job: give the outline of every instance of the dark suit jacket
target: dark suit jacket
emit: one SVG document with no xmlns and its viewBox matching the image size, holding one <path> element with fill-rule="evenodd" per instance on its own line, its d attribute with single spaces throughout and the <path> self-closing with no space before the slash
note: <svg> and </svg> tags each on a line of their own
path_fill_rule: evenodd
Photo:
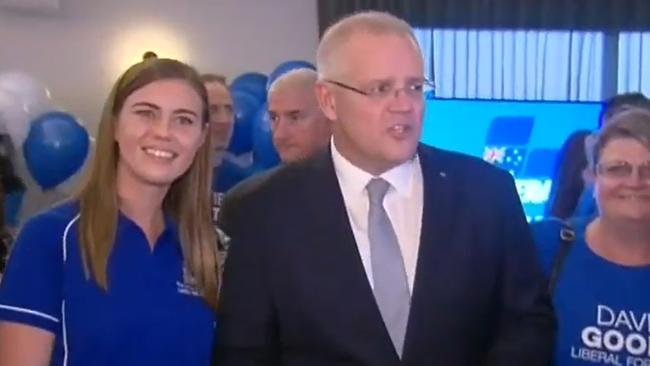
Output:
<svg viewBox="0 0 650 366">
<path fill-rule="evenodd" d="M 238 211 L 240 207 L 239 202 L 251 192 L 256 191 L 260 186 L 264 185 L 268 178 L 272 176 L 278 168 L 277 167 L 270 170 L 264 171 L 251 176 L 240 182 L 230 189 L 222 202 L 217 219 L 217 226 L 228 235 L 230 236 L 234 223 L 231 221 L 240 216 Z"/>
<path fill-rule="evenodd" d="M 237 209 L 224 211 L 232 242 L 225 270 L 219 314 L 215 364 L 226 366 L 253 365 L 366 365 L 380 366 L 417 365 L 463 366 L 494 365 L 532 366 L 549 364 L 554 343 L 555 320 L 524 215 L 511 176 L 477 159 L 420 145 L 419 155 L 424 181 L 424 198 L 421 239 L 410 314 L 402 360 L 398 358 L 383 322 L 365 273 L 349 222 L 329 150 L 302 164 L 285 166 L 226 200 L 234 200 L 225 205 Z"/>
</svg>

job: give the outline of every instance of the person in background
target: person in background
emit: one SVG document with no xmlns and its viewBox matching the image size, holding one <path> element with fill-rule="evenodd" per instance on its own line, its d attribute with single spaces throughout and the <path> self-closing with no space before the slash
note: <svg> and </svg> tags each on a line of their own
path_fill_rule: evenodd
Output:
<svg viewBox="0 0 650 366">
<path fill-rule="evenodd" d="M 230 160 L 227 149 L 233 134 L 234 122 L 234 110 L 232 97 L 227 85 L 227 78 L 220 74 L 203 74 L 201 78 L 208 93 L 208 98 L 210 117 L 210 139 L 212 156 L 213 174 L 211 202 L 212 208 L 211 212 L 212 220 L 218 239 L 219 260 L 220 264 L 224 262 L 227 251 L 227 239 L 217 227 L 217 222 L 223 202 L 224 194 L 237 183 L 246 178 L 246 171 Z"/>
<path fill-rule="evenodd" d="M 302 68 L 290 71 L 276 79 L 271 85 L 268 92 L 268 110 L 274 146 L 284 164 L 297 163 L 311 157 L 319 151 L 327 147 L 331 136 L 331 123 L 320 108 L 315 92 L 315 87 L 318 75 L 313 69 Z M 245 180 L 230 190 L 223 202 L 217 222 L 217 226 L 227 234 L 230 229 L 230 221 L 238 207 L 240 198 L 264 182 L 269 173 L 265 172 L 253 176 Z"/>
<path fill-rule="evenodd" d="M 215 364 L 221 366 L 286 365 L 343 365 L 546 366 L 551 359 L 556 321 L 512 175 L 481 160 L 420 144 L 425 96 L 432 86 L 424 76 L 423 56 L 409 24 L 389 14 L 370 11 L 347 16 L 326 30 L 317 49 L 317 98 L 332 127 L 330 147 L 301 162 L 282 165 L 267 176 L 264 182 L 242 196 L 230 225 L 231 247 L 224 269 Z"/>
<path fill-rule="evenodd" d="M 118 79 L 105 105 L 96 140 L 96 153 L 86 182 L 75 199 L 28 219 L 17 238 L 0 287 L 0 366 L 10 366 L 209 365 L 212 348 L 218 288 L 216 241 L 210 215 L 211 148 L 209 144 L 209 114 L 206 90 L 195 69 L 178 61 L 167 59 L 154 59 L 135 64 Z"/>
<path fill-rule="evenodd" d="M 209 106 L 210 112 L 210 128 L 211 136 L 210 136 L 214 157 L 214 162 L 215 166 L 221 165 L 224 155 L 232 137 L 234 120 L 233 100 L 227 85 L 227 81 L 224 76 L 216 74 L 203 74 L 201 77 L 208 93 Z"/>
<path fill-rule="evenodd" d="M 14 241 L 12 240 L 7 241 L 0 237 L 0 280 L 5 268 L 6 262 L 10 248 L 10 244 Z M 2 210 L 0 213 L 0 228 L 1 232 L 6 232 L 4 220 L 4 201 L 5 197 L 4 188 L 0 186 L 0 202 Z"/>
<path fill-rule="evenodd" d="M 0 280 L 5 269 L 6 264 L 8 257 L 11 252 L 12 245 L 14 240 L 14 236 L 7 226 L 5 222 L 4 213 L 0 211 L 0 225 L 2 225 L 0 228 Z M 0 190 L 0 204 L 5 204 L 5 193 Z"/>
<path fill-rule="evenodd" d="M 608 122 L 610 118 L 620 111 L 631 108 L 650 108 L 650 101 L 643 93 L 637 92 L 626 93 L 618 94 L 604 101 L 602 109 L 599 118 L 599 123 L 598 125 L 599 129 L 603 128 Z"/>
<path fill-rule="evenodd" d="M 151 51 L 146 51 L 143 55 L 142 57 L 143 61 L 151 60 L 159 58 L 158 57 L 158 56 L 155 52 Z"/>
<path fill-rule="evenodd" d="M 5 214 L 6 180 L 4 176 L 0 176 L 0 280 L 5 268 L 6 263 L 13 241 L 13 236 L 7 226 L 5 218 Z"/>
<path fill-rule="evenodd" d="M 650 281 L 650 112 L 644 109 L 631 108 L 611 115 L 597 137 L 592 154 L 590 171 L 593 175 L 594 194 L 600 215 L 587 224 L 586 230 L 575 230 L 572 235 L 560 237 L 564 226 L 558 223 L 553 227 L 546 225 L 545 231 L 536 236 L 536 243 L 545 272 L 550 279 L 550 286 L 559 323 L 559 332 L 555 356 L 555 366 L 572 366 L 598 364 L 603 360 L 602 364 L 637 365 L 650 363 L 648 338 L 650 333 L 646 319 L 650 303 L 647 286 Z"/>
<path fill-rule="evenodd" d="M 13 148 L 7 142 L 10 138 L 6 135 L 0 137 L 0 276 L 4 271 L 7 258 L 11 250 L 14 237 L 14 230 L 16 223 L 18 208 L 15 199 L 15 195 L 21 195 L 25 190 L 25 186 L 22 180 L 15 174 L 9 151 Z"/>
<path fill-rule="evenodd" d="M 300 161 L 310 157 L 316 152 L 326 147 L 331 137 L 331 124 L 320 108 L 315 92 L 315 87 L 317 80 L 317 72 L 311 69 L 303 68 L 290 71 L 277 79 L 271 84 L 268 93 L 268 110 L 274 146 L 278 153 L 283 163 L 288 163 Z"/>
<path fill-rule="evenodd" d="M 550 216 L 565 219 L 573 217 L 579 199 L 585 187 L 585 172 L 587 168 L 587 159 L 584 147 L 586 138 L 591 132 L 587 130 L 579 130 L 571 134 L 567 139 L 561 148 L 556 159 L 552 181 L 552 185 L 546 209 L 546 216 Z"/>
<path fill-rule="evenodd" d="M 605 100 L 600 113 L 598 123 L 598 128 L 599 130 L 608 124 L 609 119 L 617 113 L 630 108 L 645 108 L 650 110 L 650 101 L 644 94 L 636 92 L 618 94 Z M 597 131 L 585 140 L 585 150 L 587 158 L 590 159 L 596 139 Z M 593 165 L 593 162 L 588 161 L 589 165 Z"/>
<path fill-rule="evenodd" d="M 233 102 L 232 97 L 227 85 L 227 81 L 224 76 L 216 74 L 203 74 L 202 79 L 208 91 L 208 95 L 210 106 L 210 119 L 211 143 L 213 155 L 214 172 L 212 184 L 215 204 L 214 209 L 214 214 L 215 220 L 224 193 L 246 177 L 246 171 L 238 164 L 233 161 L 232 157 L 227 150 L 232 137 L 235 120 Z"/>
</svg>

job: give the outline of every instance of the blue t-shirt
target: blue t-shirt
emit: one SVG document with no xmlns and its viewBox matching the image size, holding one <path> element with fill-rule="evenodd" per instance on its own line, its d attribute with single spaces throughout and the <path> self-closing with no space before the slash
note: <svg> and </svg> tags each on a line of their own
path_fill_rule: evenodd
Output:
<svg viewBox="0 0 650 366">
<path fill-rule="evenodd" d="M 123 214 L 119 216 L 116 240 L 108 264 L 109 291 L 103 290 L 85 276 L 78 240 L 78 210 L 75 204 L 65 204 L 34 217 L 25 224 L 16 241 L 0 287 L 0 320 L 25 324 L 52 332 L 55 336 L 52 365 L 76 366 L 127 365 L 209 365 L 212 351 L 215 322 L 214 313 L 192 287 L 190 277 L 184 269 L 182 253 L 176 227 L 170 219 L 166 220 L 166 227 L 152 251 L 142 230 Z"/>
<path fill-rule="evenodd" d="M 555 359 L 555 366 L 586 366 L 603 365 L 636 366 L 650 365 L 650 293 L 647 289 L 650 282 L 650 266 L 636 267 L 627 267 L 612 263 L 594 253 L 587 245 L 584 238 L 584 230 L 578 230 L 576 238 L 562 265 L 553 297 L 559 327 Z M 549 274 L 553 251 L 541 250 L 543 262 Z M 536 243 L 547 248 L 554 243 Z"/>
</svg>

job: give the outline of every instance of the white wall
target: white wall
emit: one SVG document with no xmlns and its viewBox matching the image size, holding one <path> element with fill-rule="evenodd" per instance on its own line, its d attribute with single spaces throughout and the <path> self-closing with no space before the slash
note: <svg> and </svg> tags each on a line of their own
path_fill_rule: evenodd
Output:
<svg viewBox="0 0 650 366">
<path fill-rule="evenodd" d="M 144 51 L 152 49 L 162 57 L 175 57 L 192 64 L 202 71 L 219 72 L 231 77 L 246 71 L 270 72 L 275 65 L 286 59 L 305 59 L 313 62 L 318 39 L 316 0 L 60 0 L 61 10 L 50 14 L 37 14 L 0 9 L 0 72 L 19 69 L 30 73 L 48 86 L 56 103 L 80 117 L 94 133 L 103 102 L 111 85 L 118 74 L 131 64 L 138 61 Z"/>
</svg>

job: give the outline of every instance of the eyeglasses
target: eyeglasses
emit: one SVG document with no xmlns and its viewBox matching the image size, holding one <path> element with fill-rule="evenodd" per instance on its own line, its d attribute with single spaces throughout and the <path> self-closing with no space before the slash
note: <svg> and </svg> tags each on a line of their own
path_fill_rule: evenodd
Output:
<svg viewBox="0 0 650 366">
<path fill-rule="evenodd" d="M 325 82 L 327 82 L 345 89 L 370 98 L 376 100 L 383 100 L 393 96 L 396 96 L 401 89 L 409 98 L 421 98 L 425 95 L 435 90 L 435 84 L 431 81 L 424 79 L 410 83 L 400 88 L 391 82 L 378 82 L 367 87 L 361 88 L 354 87 L 338 81 L 326 79 Z"/>
<path fill-rule="evenodd" d="M 605 162 L 597 164 L 596 169 L 597 169 L 597 173 L 605 177 L 617 179 L 622 179 L 630 177 L 636 169 L 638 177 L 642 180 L 650 180 L 650 161 L 644 163 L 640 165 L 632 165 L 631 163 L 624 161 L 613 161 L 611 162 Z"/>
</svg>

